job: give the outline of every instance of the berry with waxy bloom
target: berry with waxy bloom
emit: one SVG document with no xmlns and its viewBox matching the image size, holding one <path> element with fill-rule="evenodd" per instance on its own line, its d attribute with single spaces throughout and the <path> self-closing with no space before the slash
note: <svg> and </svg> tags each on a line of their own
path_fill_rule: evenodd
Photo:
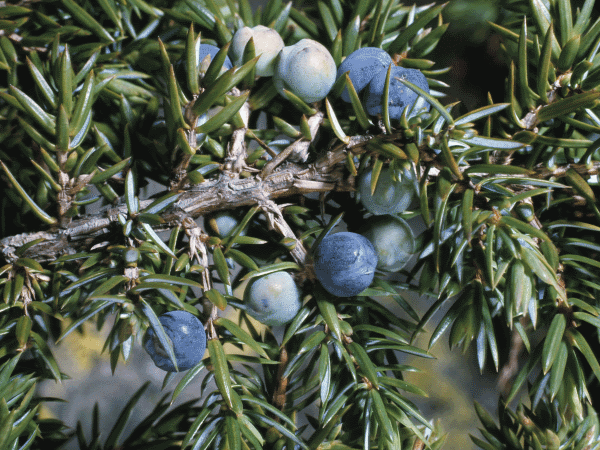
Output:
<svg viewBox="0 0 600 450">
<path fill-rule="evenodd" d="M 313 263 L 316 276 L 320 283 L 329 293 L 341 297 L 350 297 L 358 294 L 370 286 L 373 280 L 377 263 L 377 253 L 369 240 L 359 234 L 351 232 L 341 232 L 326 236 L 315 250 L 313 256 Z"/>
<path fill-rule="evenodd" d="M 278 326 L 283 325 L 291 321 L 299 311 L 301 306 L 300 297 L 300 292 L 292 276 L 288 272 L 280 271 L 251 279 L 246 287 L 244 294 L 244 300 L 247 307 L 247 313 L 265 325 L 274 326 Z"/>
<path fill-rule="evenodd" d="M 294 45 L 286 47 L 280 52 L 273 80 L 279 93 L 285 97 L 284 89 L 288 90 L 308 103 L 319 101 L 326 97 L 336 80 L 336 67 L 333 58 L 328 50 L 322 44 L 310 39 L 303 39 Z"/>
<path fill-rule="evenodd" d="M 177 310 L 165 313 L 158 317 L 159 320 L 166 334 L 172 343 L 178 370 L 183 371 L 187 370 L 199 363 L 203 357 L 206 347 L 206 333 L 203 325 L 197 317 L 186 311 Z M 155 365 L 161 369 L 170 372 L 176 372 L 176 369 L 164 348 L 155 333 L 153 328 L 149 328 L 146 333 L 143 344 L 145 350 L 151 357 Z"/>
<path fill-rule="evenodd" d="M 414 236 L 410 227 L 407 222 L 400 218 L 393 216 L 378 216 L 380 217 L 370 219 L 363 234 L 373 245 L 377 254 L 378 261 L 377 268 L 388 271 L 395 271 L 399 270 L 405 266 L 414 252 L 415 243 Z"/>
<path fill-rule="evenodd" d="M 409 118 L 415 115 L 424 108 L 429 111 L 430 107 L 429 103 L 421 97 L 414 91 L 402 83 L 399 79 L 403 79 L 412 83 L 426 92 L 430 92 L 426 78 L 418 69 L 408 69 L 397 66 L 392 66 L 390 77 L 390 82 L 388 96 L 388 105 L 389 115 L 391 119 L 399 119 L 406 106 L 410 107 L 415 104 L 411 112 L 408 116 Z M 374 116 L 382 113 L 382 101 L 387 73 L 387 68 L 384 70 L 380 70 L 374 75 L 369 84 L 367 89 L 365 106 L 366 110 L 370 115 Z"/>
<path fill-rule="evenodd" d="M 357 93 L 361 92 L 371 81 L 376 74 L 382 70 L 386 70 L 393 62 L 389 54 L 380 48 L 372 47 L 363 47 L 353 52 L 342 62 L 337 71 L 336 78 L 338 78 L 349 71 L 349 76 Z M 347 88 L 344 88 L 341 97 L 345 102 L 350 102 L 350 97 Z"/>
<path fill-rule="evenodd" d="M 245 48 L 250 38 L 253 38 L 256 56 L 261 55 L 255 67 L 257 76 L 273 76 L 275 69 L 276 59 L 285 44 L 277 31 L 262 25 L 258 25 L 252 28 L 244 27 L 238 30 L 233 37 L 230 51 L 236 66 L 241 66 L 243 63 L 243 57 Z"/>
<path fill-rule="evenodd" d="M 371 195 L 371 190 L 372 168 L 365 172 L 358 180 L 358 188 L 360 195 L 360 200 L 362 204 L 367 210 L 375 215 L 379 215 L 399 213 L 405 211 L 410 205 L 415 196 L 414 184 L 409 172 L 407 171 L 397 174 L 397 179 L 394 181 L 392 169 L 384 168 L 380 172 L 375 191 Z"/>
</svg>

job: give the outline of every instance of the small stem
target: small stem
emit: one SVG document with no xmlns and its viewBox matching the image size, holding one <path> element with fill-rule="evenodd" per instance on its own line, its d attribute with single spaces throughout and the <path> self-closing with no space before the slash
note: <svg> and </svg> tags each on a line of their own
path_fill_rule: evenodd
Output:
<svg viewBox="0 0 600 450">
<path fill-rule="evenodd" d="M 508 395 L 509 392 L 512 385 L 512 379 L 518 371 L 519 367 L 518 360 L 520 354 L 524 346 L 523 341 L 519 333 L 516 329 L 513 329 L 512 334 L 508 360 L 502 368 L 498 380 L 498 385 L 499 389 L 504 396 Z M 525 316 L 520 319 L 521 325 L 525 326 L 528 320 Z"/>
<path fill-rule="evenodd" d="M 277 379 L 277 386 L 274 392 L 272 402 L 274 406 L 283 411 L 286 403 L 286 393 L 288 382 L 288 378 L 283 376 L 287 366 L 288 362 L 288 355 L 285 346 L 282 346 L 280 350 L 280 363 L 278 368 Z M 279 422 L 278 418 L 274 419 Z"/>
</svg>

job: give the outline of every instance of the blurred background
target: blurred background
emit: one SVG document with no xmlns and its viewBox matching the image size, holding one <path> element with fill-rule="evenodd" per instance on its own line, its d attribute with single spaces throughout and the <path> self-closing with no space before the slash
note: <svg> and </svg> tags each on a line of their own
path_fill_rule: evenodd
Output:
<svg viewBox="0 0 600 450">
<path fill-rule="evenodd" d="M 60 398 L 68 401 L 48 403 L 42 413 L 47 417 L 58 417 L 74 427 L 81 420 L 85 434 L 89 437 L 93 404 L 99 402 L 101 421 L 106 436 L 121 410 L 133 394 L 145 381 L 150 380 L 151 384 L 136 408 L 124 436 L 129 433 L 156 404 L 163 395 L 174 388 L 184 374 L 178 374 L 162 392 L 161 388 L 165 372 L 155 367 L 148 355 L 138 345 L 127 363 L 120 361 L 113 377 L 111 372 L 108 352 L 101 353 L 104 342 L 112 324 L 109 320 L 99 332 L 90 324 L 84 325 L 84 336 L 74 332 L 57 347 L 53 347 L 57 360 L 61 362 L 61 370 L 72 378 L 59 385 L 49 380 L 39 385 L 39 395 Z M 488 91 L 495 102 L 502 102 L 504 81 L 507 75 L 507 62 L 501 53 L 501 38 L 491 31 L 486 21 L 497 21 L 504 13 L 501 0 L 451 0 L 444 11 L 444 23 L 451 23 L 448 31 L 436 49 L 428 58 L 437 62 L 435 69 L 451 66 L 451 70 L 444 81 L 450 85 L 443 103 L 461 101 L 458 112 L 465 112 L 487 104 Z M 489 363 L 481 375 L 476 359 L 474 342 L 463 357 L 459 349 L 449 350 L 446 337 L 442 337 L 431 352 L 437 359 L 425 359 L 401 355 L 403 362 L 424 369 L 420 374 L 407 373 L 405 379 L 431 394 L 425 399 L 408 394 L 428 418 L 442 421 L 444 429 L 449 435 L 445 448 L 475 449 L 468 436 L 469 433 L 479 436 L 477 429 L 479 423 L 473 409 L 473 401 L 477 399 L 490 413 L 495 414 L 498 395 L 498 375 Z M 407 293 L 406 298 L 419 314 L 423 315 L 435 300 Z M 199 396 L 200 375 L 183 393 L 173 405 L 177 405 Z M 417 347 L 426 348 L 433 327 L 446 310 L 434 316 L 427 331 L 416 342 Z M 396 305 L 381 299 L 383 304 L 403 316 Z M 499 345 L 509 348 L 510 336 L 502 336 Z M 229 307 L 223 315 L 235 321 L 236 313 Z M 283 333 L 283 327 L 275 327 L 274 332 L 280 342 Z M 415 219 L 412 223 L 415 235 L 419 233 L 420 223 Z M 254 8 L 267 2 L 251 0 Z M 581 5 L 584 0 L 573 0 L 572 5 Z M 239 352 L 237 348 L 229 347 L 226 352 Z M 76 441 L 66 448 L 77 449 Z M 419 0 L 416 5 L 433 3 Z"/>
</svg>

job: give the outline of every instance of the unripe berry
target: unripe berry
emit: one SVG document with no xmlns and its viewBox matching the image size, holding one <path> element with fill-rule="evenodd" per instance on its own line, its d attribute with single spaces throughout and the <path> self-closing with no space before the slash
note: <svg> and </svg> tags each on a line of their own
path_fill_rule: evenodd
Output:
<svg viewBox="0 0 600 450">
<path fill-rule="evenodd" d="M 313 256 L 314 269 L 317 279 L 328 292 L 339 297 L 350 297 L 358 294 L 367 288 L 373 280 L 377 263 L 377 257 L 375 249 L 368 239 L 358 234 L 350 232 L 342 232 L 326 236 L 315 250 Z"/>
<path fill-rule="evenodd" d="M 387 168 L 383 168 L 380 173 L 375 191 L 372 195 L 371 192 L 371 187 L 372 169 L 370 169 L 361 176 L 358 181 L 358 188 L 360 195 L 360 200 L 362 204 L 367 210 L 375 215 L 379 215 L 399 213 L 405 211 L 410 205 L 415 195 L 414 185 L 410 172 L 406 171 L 399 174 L 396 182 L 392 177 L 393 173 L 391 169 Z"/>
<path fill-rule="evenodd" d="M 238 218 L 233 214 L 229 211 L 219 211 L 206 217 L 210 227 L 222 238 L 227 236 L 238 226 L 239 222 Z M 240 236 L 245 235 L 245 228 L 240 232 Z"/>
<path fill-rule="evenodd" d="M 333 58 L 327 49 L 322 44 L 310 39 L 303 39 L 294 45 L 286 47 L 280 52 L 273 80 L 279 93 L 285 97 L 283 90 L 287 89 L 308 103 L 315 102 L 323 99 L 330 91 L 336 79 L 336 67 Z"/>
<path fill-rule="evenodd" d="M 245 48 L 250 38 L 253 38 L 254 42 L 256 56 L 261 55 L 256 65 L 256 75 L 261 76 L 273 76 L 275 69 L 276 59 L 279 53 L 284 47 L 284 42 L 276 30 L 260 25 L 258 25 L 252 28 L 244 27 L 238 30 L 233 37 L 231 47 L 231 54 L 236 66 L 241 66 L 243 62 L 243 56 Z"/>
<path fill-rule="evenodd" d="M 411 229 L 407 222 L 400 218 L 392 216 L 383 216 L 370 219 L 365 232 L 363 234 L 373 245 L 377 254 L 378 260 L 377 268 L 388 271 L 395 271 L 399 270 L 405 266 L 414 252 L 415 243 L 413 234 Z"/>
<path fill-rule="evenodd" d="M 357 93 L 361 91 L 365 88 L 376 74 L 383 69 L 387 70 L 390 64 L 394 64 L 389 54 L 380 48 L 372 47 L 363 47 L 350 54 L 342 63 L 337 71 L 336 78 L 342 76 L 345 72 L 349 71 L 349 76 Z M 350 97 L 347 88 L 344 88 L 341 97 L 345 102 L 350 102 Z"/>
<path fill-rule="evenodd" d="M 274 326 L 284 325 L 292 320 L 298 312 L 301 306 L 300 297 L 300 293 L 293 278 L 289 273 L 281 271 L 282 272 L 275 272 L 259 277 L 251 279 L 246 287 L 244 294 L 244 300 L 247 307 L 247 312 L 253 317 L 265 325 Z"/>
<path fill-rule="evenodd" d="M 199 52 L 198 63 L 199 64 L 210 54 L 210 61 L 212 61 L 220 49 L 218 47 L 208 44 L 201 44 Z M 223 64 L 223 68 L 227 70 L 231 69 L 233 66 L 230 58 L 226 56 L 225 60 Z"/>
<path fill-rule="evenodd" d="M 202 78 L 208 67 L 220 49 L 218 47 L 208 44 L 201 44 L 199 50 L 198 59 L 196 63 L 200 71 L 200 77 Z M 186 79 L 186 66 L 183 58 L 174 63 L 174 67 L 175 73 L 180 82 Z M 221 72 L 232 68 L 233 66 L 230 59 L 226 56 L 225 60 L 221 69 Z"/>
<path fill-rule="evenodd" d="M 169 312 L 162 315 L 158 318 L 172 344 L 179 371 L 186 371 L 200 362 L 204 354 L 206 347 L 206 334 L 203 325 L 197 317 L 186 311 L 177 310 Z M 155 365 L 161 369 L 170 372 L 175 372 L 176 370 L 167 353 L 156 336 L 153 329 L 149 328 L 144 338 L 143 342 L 144 348 L 151 357 Z"/>
</svg>

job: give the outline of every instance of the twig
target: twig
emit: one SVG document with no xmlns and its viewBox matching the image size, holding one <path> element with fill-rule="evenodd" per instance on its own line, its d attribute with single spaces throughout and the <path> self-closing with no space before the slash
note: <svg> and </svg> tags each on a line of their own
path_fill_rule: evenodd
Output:
<svg viewBox="0 0 600 450">
<path fill-rule="evenodd" d="M 506 396 L 510 390 L 512 385 L 512 379 L 518 371 L 519 367 L 518 360 L 520 354 L 524 346 L 523 341 L 518 331 L 514 328 L 512 332 L 511 341 L 508 360 L 501 369 L 497 384 L 499 389 L 504 396 Z M 523 316 L 520 320 L 521 324 L 524 325 L 528 319 Z"/>
<path fill-rule="evenodd" d="M 280 363 L 278 368 L 277 379 L 277 386 L 274 392 L 272 402 L 279 410 L 283 410 L 285 406 L 286 400 L 286 393 L 288 382 L 288 378 L 283 376 L 287 366 L 288 362 L 288 355 L 285 346 L 282 346 L 280 350 Z M 276 418 L 277 422 L 279 420 Z"/>
<path fill-rule="evenodd" d="M 366 141 L 362 138 L 353 141 L 347 146 L 341 146 L 321 157 L 313 164 L 301 164 L 287 161 L 278 169 L 263 179 L 257 175 L 241 179 L 233 172 L 223 171 L 217 179 L 206 181 L 182 191 L 177 201 L 160 214 L 164 224 L 153 228 L 158 231 L 165 231 L 182 224 L 185 218 L 195 219 L 209 212 L 261 204 L 268 200 L 299 194 L 337 190 L 348 191 L 354 187 L 346 182 L 343 167 L 345 152 L 351 149 L 356 153 L 364 152 L 360 145 Z M 73 254 L 108 245 L 108 240 L 104 239 L 113 227 L 119 223 L 119 216 L 127 217 L 127 208 L 124 203 L 117 206 L 109 205 L 94 214 L 83 215 L 60 228 L 56 228 L 45 231 L 21 234 L 4 238 L 0 242 L 0 254 L 8 263 L 18 259 L 16 252 L 19 247 L 38 239 L 44 240 L 29 247 L 21 256 L 32 258 L 40 262 L 52 261 L 65 254 Z M 153 200 L 142 200 L 140 204 L 140 211 L 149 206 Z"/>
</svg>

